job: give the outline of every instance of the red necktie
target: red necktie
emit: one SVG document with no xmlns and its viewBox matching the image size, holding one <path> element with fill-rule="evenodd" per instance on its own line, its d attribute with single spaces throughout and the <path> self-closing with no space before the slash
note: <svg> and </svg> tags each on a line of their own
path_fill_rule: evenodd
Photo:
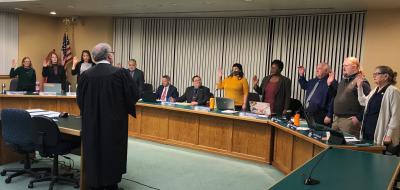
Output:
<svg viewBox="0 0 400 190">
<path fill-rule="evenodd" d="M 161 100 L 164 101 L 165 101 L 166 97 L 166 89 L 164 86 L 163 91 L 161 96 Z"/>
</svg>

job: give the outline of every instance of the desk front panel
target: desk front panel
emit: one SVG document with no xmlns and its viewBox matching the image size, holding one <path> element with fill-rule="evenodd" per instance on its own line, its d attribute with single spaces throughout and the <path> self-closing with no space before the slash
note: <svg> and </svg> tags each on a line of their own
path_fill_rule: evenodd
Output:
<svg viewBox="0 0 400 190">
<path fill-rule="evenodd" d="M 176 145 L 226 155 L 243 159 L 256 161 L 264 163 L 270 163 L 270 149 L 272 138 L 272 128 L 268 124 L 255 122 L 231 119 L 211 115 L 185 112 L 177 110 L 170 110 L 161 108 L 142 106 L 136 106 L 137 118 L 130 117 L 129 128 L 129 135 L 135 137 L 154 141 L 166 144 Z"/>
</svg>

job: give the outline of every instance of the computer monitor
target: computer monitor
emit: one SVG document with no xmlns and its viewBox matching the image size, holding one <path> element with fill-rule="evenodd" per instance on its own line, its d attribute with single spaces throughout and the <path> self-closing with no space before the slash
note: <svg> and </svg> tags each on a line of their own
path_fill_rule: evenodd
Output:
<svg viewBox="0 0 400 190">
<path fill-rule="evenodd" d="M 215 100 L 216 102 L 216 106 L 218 110 L 235 110 L 234 104 L 234 100 L 233 99 L 218 97 L 216 97 Z"/>
<path fill-rule="evenodd" d="M 307 122 L 309 128 L 314 130 L 317 131 L 328 131 L 330 132 L 330 136 L 328 140 L 328 143 L 332 145 L 342 145 L 346 144 L 346 142 L 343 133 L 339 131 L 337 131 L 321 124 L 316 123 L 314 119 L 311 115 L 306 112 L 304 112 L 305 118 Z"/>
<path fill-rule="evenodd" d="M 62 92 L 62 84 L 60 83 L 45 83 L 43 84 L 44 90 L 43 88 L 44 92 L 54 92 L 58 94 L 61 94 Z"/>
<path fill-rule="evenodd" d="M 143 102 L 157 102 L 156 99 L 157 99 L 156 94 L 151 91 L 144 91 L 142 97 Z"/>
</svg>

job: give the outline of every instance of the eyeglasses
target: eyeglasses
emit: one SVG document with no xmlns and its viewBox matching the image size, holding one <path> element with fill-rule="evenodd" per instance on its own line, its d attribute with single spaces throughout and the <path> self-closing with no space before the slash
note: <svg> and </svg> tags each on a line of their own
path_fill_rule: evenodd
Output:
<svg viewBox="0 0 400 190">
<path fill-rule="evenodd" d="M 374 77 L 379 75 L 386 74 L 382 72 L 377 72 L 373 73 L 373 75 Z"/>
</svg>

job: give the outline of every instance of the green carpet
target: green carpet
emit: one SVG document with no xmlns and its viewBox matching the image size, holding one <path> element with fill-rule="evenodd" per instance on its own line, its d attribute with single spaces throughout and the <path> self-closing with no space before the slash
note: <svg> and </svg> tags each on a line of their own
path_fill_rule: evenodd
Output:
<svg viewBox="0 0 400 190">
<path fill-rule="evenodd" d="M 130 138 L 129 142 L 127 174 L 124 175 L 120 186 L 126 190 L 149 190 L 153 189 L 143 185 L 146 185 L 163 190 L 260 190 L 267 189 L 285 176 L 270 165 L 259 164 L 193 150 L 166 145 Z M 26 177 L 17 177 L 9 184 L 4 183 L 5 177 L 0 177 L 0 190 L 19 190 L 26 189 L 30 178 Z M 48 190 L 48 182 L 35 184 L 34 189 L 41 190 Z M 75 189 L 71 186 L 57 184 L 54 189 L 57 190 L 70 190 Z M 51 160 L 39 160 L 39 162 L 34 164 L 33 167 L 46 165 L 51 166 Z M 75 168 L 79 168 L 80 157 L 73 155 L 67 155 L 74 160 Z M 14 167 L 22 167 L 18 162 L 5 165 L 1 165 L 0 169 Z M 68 164 L 68 160 L 60 159 Z M 137 182 L 144 184 L 142 185 L 135 182 Z M 76 173 L 77 177 L 80 174 Z"/>
</svg>

